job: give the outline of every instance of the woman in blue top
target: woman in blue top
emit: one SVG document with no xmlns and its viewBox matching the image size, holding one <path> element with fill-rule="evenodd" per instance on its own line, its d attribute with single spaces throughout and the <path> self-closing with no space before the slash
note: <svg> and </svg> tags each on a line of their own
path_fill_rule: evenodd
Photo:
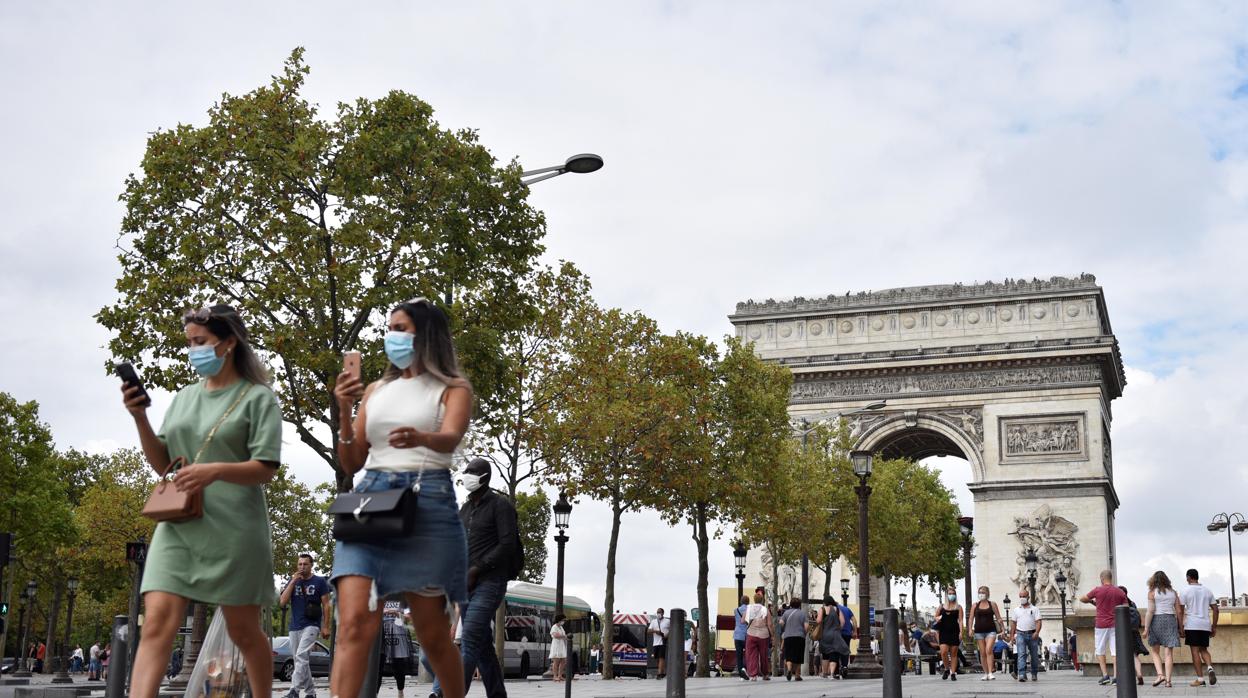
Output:
<svg viewBox="0 0 1248 698">
<path fill-rule="evenodd" d="M 745 618 L 745 611 L 749 604 L 748 596 L 741 596 L 739 605 L 734 611 L 734 641 L 736 653 L 736 666 L 738 675 L 744 680 L 748 680 L 748 676 L 745 670 L 745 649 L 748 623 Z"/>
</svg>

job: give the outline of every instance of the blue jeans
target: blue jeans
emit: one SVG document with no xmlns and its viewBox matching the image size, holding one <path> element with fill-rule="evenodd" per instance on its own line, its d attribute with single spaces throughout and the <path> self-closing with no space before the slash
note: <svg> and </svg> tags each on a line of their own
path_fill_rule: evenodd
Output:
<svg viewBox="0 0 1248 698">
<path fill-rule="evenodd" d="M 461 625 L 462 629 L 461 648 L 462 661 L 465 674 L 465 694 L 470 686 L 475 672 L 479 671 L 488 698 L 506 698 L 501 668 L 495 651 L 492 624 L 497 609 L 505 593 L 506 581 L 501 579 L 487 579 L 479 582 L 475 588 L 469 592 L 468 602 L 461 608 Z M 441 685 L 436 676 L 432 691 L 441 695 Z"/>
<path fill-rule="evenodd" d="M 1034 631 L 1017 631 L 1015 646 L 1017 657 L 1017 673 L 1020 678 L 1024 676 L 1028 654 L 1030 656 L 1032 677 L 1036 678 L 1039 667 L 1039 640 Z"/>
</svg>

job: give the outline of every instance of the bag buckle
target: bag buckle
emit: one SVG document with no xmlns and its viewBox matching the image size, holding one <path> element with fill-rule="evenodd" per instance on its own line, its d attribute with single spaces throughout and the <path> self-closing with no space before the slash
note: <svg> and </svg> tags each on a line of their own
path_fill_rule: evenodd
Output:
<svg viewBox="0 0 1248 698">
<path fill-rule="evenodd" d="M 353 511 L 353 516 L 358 523 L 363 523 L 362 513 L 364 509 L 371 501 L 373 497 L 364 497 Z"/>
</svg>

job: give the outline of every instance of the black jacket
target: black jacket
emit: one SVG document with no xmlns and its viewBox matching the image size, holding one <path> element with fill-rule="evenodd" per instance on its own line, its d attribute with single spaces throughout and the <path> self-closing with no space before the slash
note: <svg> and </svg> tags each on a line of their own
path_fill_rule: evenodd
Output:
<svg viewBox="0 0 1248 698">
<path fill-rule="evenodd" d="M 470 497 L 464 503 L 459 512 L 467 537 L 469 567 L 478 569 L 478 579 L 509 578 L 519 552 L 516 548 L 517 515 L 514 507 L 509 499 L 490 488 L 477 501 Z"/>
</svg>

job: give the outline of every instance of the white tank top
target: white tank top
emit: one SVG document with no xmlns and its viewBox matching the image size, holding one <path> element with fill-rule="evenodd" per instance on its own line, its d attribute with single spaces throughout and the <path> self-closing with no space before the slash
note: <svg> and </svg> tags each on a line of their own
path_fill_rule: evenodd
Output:
<svg viewBox="0 0 1248 698">
<path fill-rule="evenodd" d="M 1167 591 L 1155 590 L 1154 597 L 1155 615 L 1175 615 L 1175 603 L 1178 595 L 1173 591 Z"/>
<path fill-rule="evenodd" d="M 370 446 L 369 458 L 364 469 L 391 472 L 401 472 L 428 469 L 450 469 L 453 454 L 437 452 L 422 446 L 413 448 L 394 448 L 389 445 L 389 433 L 397 427 L 410 427 L 427 432 L 440 431 L 444 416 L 442 398 L 447 386 L 434 376 L 423 373 L 411 378 L 398 378 L 375 388 L 369 398 L 367 405 L 366 437 Z"/>
</svg>

